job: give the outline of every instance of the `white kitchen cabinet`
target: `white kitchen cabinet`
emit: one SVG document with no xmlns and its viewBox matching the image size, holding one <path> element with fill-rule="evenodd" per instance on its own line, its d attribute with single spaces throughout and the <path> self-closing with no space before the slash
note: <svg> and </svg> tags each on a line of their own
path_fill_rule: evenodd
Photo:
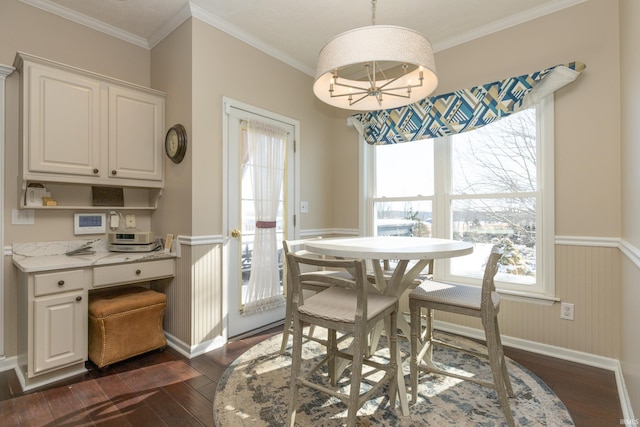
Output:
<svg viewBox="0 0 640 427">
<path fill-rule="evenodd" d="M 87 324 L 86 320 L 88 307 L 86 291 L 82 290 L 34 298 L 33 361 L 32 374 L 34 375 L 78 362 L 83 362 L 87 357 Z"/>
<path fill-rule="evenodd" d="M 163 151 L 165 94 L 157 91 L 23 53 L 17 53 L 15 64 L 20 73 L 21 125 L 20 175 L 22 182 L 48 182 L 127 187 L 162 188 L 164 183 L 163 168 Z"/>
<path fill-rule="evenodd" d="M 23 88 L 24 104 L 24 168 L 27 173 L 46 173 L 67 175 L 75 178 L 99 176 L 100 170 L 100 82 L 84 76 L 35 63 L 25 64 Z"/>
<path fill-rule="evenodd" d="M 128 88 L 119 86 L 109 86 L 109 134 L 108 141 L 109 153 L 108 172 L 109 178 L 115 180 L 130 179 L 159 182 L 163 181 L 163 147 L 164 99 L 158 95 Z"/>
<path fill-rule="evenodd" d="M 37 384 L 43 379 L 54 381 L 68 375 L 76 374 L 84 371 L 84 362 L 87 358 L 88 339 L 87 334 L 88 290 L 91 285 L 91 268 L 78 268 L 52 271 L 45 271 L 29 274 L 21 272 L 19 276 L 19 309 L 18 372 L 25 389 L 31 384 Z"/>
<path fill-rule="evenodd" d="M 99 288 L 168 279 L 175 277 L 175 259 L 170 257 L 132 262 L 120 262 L 101 265 L 95 265 L 90 261 L 81 268 L 62 268 L 52 265 L 32 270 L 37 263 L 32 257 L 21 261 L 14 259 L 14 263 L 19 269 L 18 350 L 18 367 L 17 372 L 24 391 L 74 375 L 86 372 L 85 363 L 88 359 L 88 308 L 89 290 Z M 42 256 L 42 263 L 48 262 L 55 257 Z M 66 257 L 72 260 L 76 258 Z"/>
</svg>

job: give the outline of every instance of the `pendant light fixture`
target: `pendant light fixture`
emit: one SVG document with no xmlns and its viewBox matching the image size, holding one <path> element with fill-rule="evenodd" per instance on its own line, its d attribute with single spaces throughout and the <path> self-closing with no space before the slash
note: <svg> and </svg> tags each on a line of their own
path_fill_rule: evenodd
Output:
<svg viewBox="0 0 640 427">
<path fill-rule="evenodd" d="M 313 90 L 316 96 L 325 103 L 336 107 L 353 110 L 368 111 L 394 108 L 416 102 L 430 95 L 435 89 L 438 83 L 431 43 L 420 33 L 403 27 L 386 25 L 375 25 L 376 0 L 372 0 L 372 25 L 351 30 L 338 35 L 327 43 L 319 53 Z"/>
</svg>

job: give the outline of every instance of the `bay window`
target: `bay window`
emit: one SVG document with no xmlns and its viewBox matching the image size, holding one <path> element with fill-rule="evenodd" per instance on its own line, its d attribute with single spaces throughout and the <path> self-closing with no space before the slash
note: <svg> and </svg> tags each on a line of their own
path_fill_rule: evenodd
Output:
<svg viewBox="0 0 640 427">
<path fill-rule="evenodd" d="M 545 300 L 554 298 L 553 155 L 553 101 L 550 95 L 534 106 L 474 130 L 458 134 L 397 144 L 365 146 L 362 152 L 365 171 L 362 191 L 365 209 L 365 231 L 374 235 L 397 235 L 450 238 L 474 243 L 474 254 L 447 260 L 437 260 L 435 264 L 436 280 L 446 280 L 479 285 L 484 271 L 484 265 L 493 244 L 503 245 L 504 253 L 496 279 L 500 292 Z"/>
</svg>

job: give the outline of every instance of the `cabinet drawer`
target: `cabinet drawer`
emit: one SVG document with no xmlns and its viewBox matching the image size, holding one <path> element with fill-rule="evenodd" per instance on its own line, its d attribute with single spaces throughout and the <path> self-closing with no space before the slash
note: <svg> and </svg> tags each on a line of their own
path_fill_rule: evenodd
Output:
<svg viewBox="0 0 640 427">
<path fill-rule="evenodd" d="M 93 270 L 93 287 L 97 287 L 145 281 L 174 276 L 175 272 L 175 263 L 173 259 L 162 260 L 143 262 L 137 262 L 108 266 L 95 267 Z"/>
<path fill-rule="evenodd" d="M 84 289 L 87 282 L 87 277 L 86 270 L 70 270 L 66 271 L 38 274 L 34 275 L 34 280 L 35 296 L 39 296 L 70 291 L 75 290 Z"/>
</svg>

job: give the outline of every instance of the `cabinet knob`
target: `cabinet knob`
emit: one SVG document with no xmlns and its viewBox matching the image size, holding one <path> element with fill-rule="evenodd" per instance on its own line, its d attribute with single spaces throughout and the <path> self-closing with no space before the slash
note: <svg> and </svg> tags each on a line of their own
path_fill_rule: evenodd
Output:
<svg viewBox="0 0 640 427">
<path fill-rule="evenodd" d="M 99 173 L 99 169 L 95 168 L 94 167 L 93 172 L 94 174 L 98 174 Z"/>
<path fill-rule="evenodd" d="M 136 270 L 135 274 L 138 275 L 142 274 L 141 273 L 141 270 L 139 269 L 137 270 Z"/>
<path fill-rule="evenodd" d="M 58 285 L 61 286 L 63 286 L 65 284 L 64 280 L 60 280 L 59 282 L 58 280 Z"/>
<path fill-rule="evenodd" d="M 112 175 L 116 175 L 117 173 L 117 171 L 116 170 L 112 170 L 111 173 Z"/>
<path fill-rule="evenodd" d="M 82 301 L 82 296 L 77 296 L 76 299 L 77 303 L 78 302 Z"/>
</svg>

